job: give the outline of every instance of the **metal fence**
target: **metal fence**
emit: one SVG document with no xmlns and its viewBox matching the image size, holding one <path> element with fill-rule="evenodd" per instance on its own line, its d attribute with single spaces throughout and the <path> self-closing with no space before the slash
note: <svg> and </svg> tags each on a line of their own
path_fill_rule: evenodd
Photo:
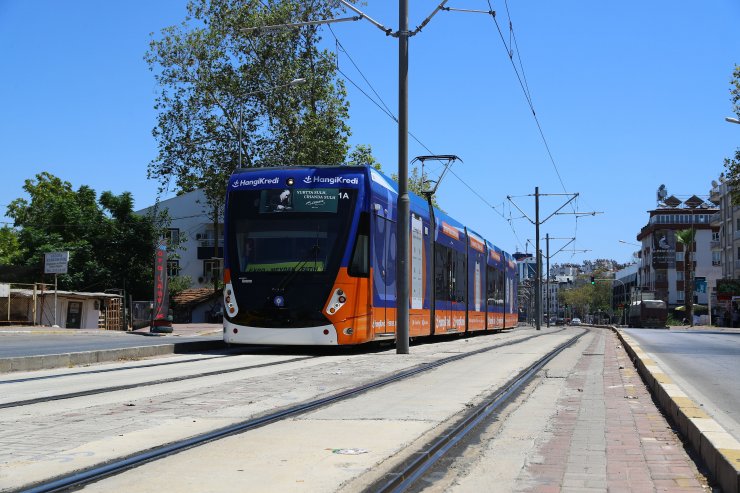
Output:
<svg viewBox="0 0 740 493">
<path fill-rule="evenodd" d="M 36 301 L 38 293 L 35 284 L 5 283 L 0 283 L 0 324 L 5 325 L 13 325 L 18 324 L 23 325 L 34 324 L 36 317 Z"/>
</svg>

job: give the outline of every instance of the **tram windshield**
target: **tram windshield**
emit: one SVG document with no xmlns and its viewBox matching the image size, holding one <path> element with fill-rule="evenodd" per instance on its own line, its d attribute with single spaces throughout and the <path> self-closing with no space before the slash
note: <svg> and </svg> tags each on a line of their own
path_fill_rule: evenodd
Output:
<svg viewBox="0 0 740 493">
<path fill-rule="evenodd" d="M 319 273 L 334 269 L 341 256 L 344 236 L 353 201 L 354 191 L 334 189 L 305 190 L 276 189 L 268 190 L 233 192 L 229 204 L 231 265 L 233 271 L 250 275 L 260 273 L 268 274 Z"/>
</svg>

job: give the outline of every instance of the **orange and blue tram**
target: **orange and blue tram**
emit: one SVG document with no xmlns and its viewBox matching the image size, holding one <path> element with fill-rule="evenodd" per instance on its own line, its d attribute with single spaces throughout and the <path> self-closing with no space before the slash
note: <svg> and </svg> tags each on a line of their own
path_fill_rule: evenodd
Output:
<svg viewBox="0 0 740 493">
<path fill-rule="evenodd" d="M 329 166 L 239 169 L 229 179 L 225 215 L 224 270 L 224 341 L 235 344 L 303 345 L 353 345 L 396 338 L 396 285 L 397 183 L 369 166 Z M 410 266 L 409 303 L 409 334 L 412 338 L 445 334 L 496 331 L 516 326 L 518 319 L 516 269 L 513 257 L 413 193 L 410 198 L 409 262 Z"/>
</svg>

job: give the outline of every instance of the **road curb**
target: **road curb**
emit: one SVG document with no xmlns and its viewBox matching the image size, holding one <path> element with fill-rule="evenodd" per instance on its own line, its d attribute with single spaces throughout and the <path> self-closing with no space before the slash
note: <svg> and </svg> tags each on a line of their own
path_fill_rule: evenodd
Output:
<svg viewBox="0 0 740 493">
<path fill-rule="evenodd" d="M 696 403 L 681 390 L 654 360 L 650 359 L 636 341 L 619 329 L 611 327 L 618 336 L 641 376 L 662 409 L 667 414 L 696 453 L 701 457 L 709 471 L 710 476 L 717 482 L 724 493 L 740 493 L 740 442 L 727 432 Z"/>
<path fill-rule="evenodd" d="M 33 371 L 38 370 L 71 367 L 106 362 L 130 359 L 137 359 L 172 354 L 222 349 L 226 347 L 222 340 L 211 340 L 207 341 L 197 341 L 179 342 L 168 344 L 152 345 L 113 349 L 45 355 L 4 358 L 0 359 L 0 373 L 6 373 L 20 371 Z"/>
</svg>

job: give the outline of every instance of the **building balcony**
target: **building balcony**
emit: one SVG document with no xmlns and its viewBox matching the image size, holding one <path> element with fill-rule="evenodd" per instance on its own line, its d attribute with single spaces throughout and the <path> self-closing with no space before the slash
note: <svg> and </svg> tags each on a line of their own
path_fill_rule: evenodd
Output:
<svg viewBox="0 0 740 493">
<path fill-rule="evenodd" d="M 718 227 L 721 226 L 722 222 L 721 216 L 721 212 L 716 212 L 710 216 L 710 226 L 714 226 Z"/>
<path fill-rule="evenodd" d="M 721 248 L 720 241 L 718 240 L 714 240 L 710 241 L 710 248 L 713 250 L 720 250 Z"/>
</svg>

